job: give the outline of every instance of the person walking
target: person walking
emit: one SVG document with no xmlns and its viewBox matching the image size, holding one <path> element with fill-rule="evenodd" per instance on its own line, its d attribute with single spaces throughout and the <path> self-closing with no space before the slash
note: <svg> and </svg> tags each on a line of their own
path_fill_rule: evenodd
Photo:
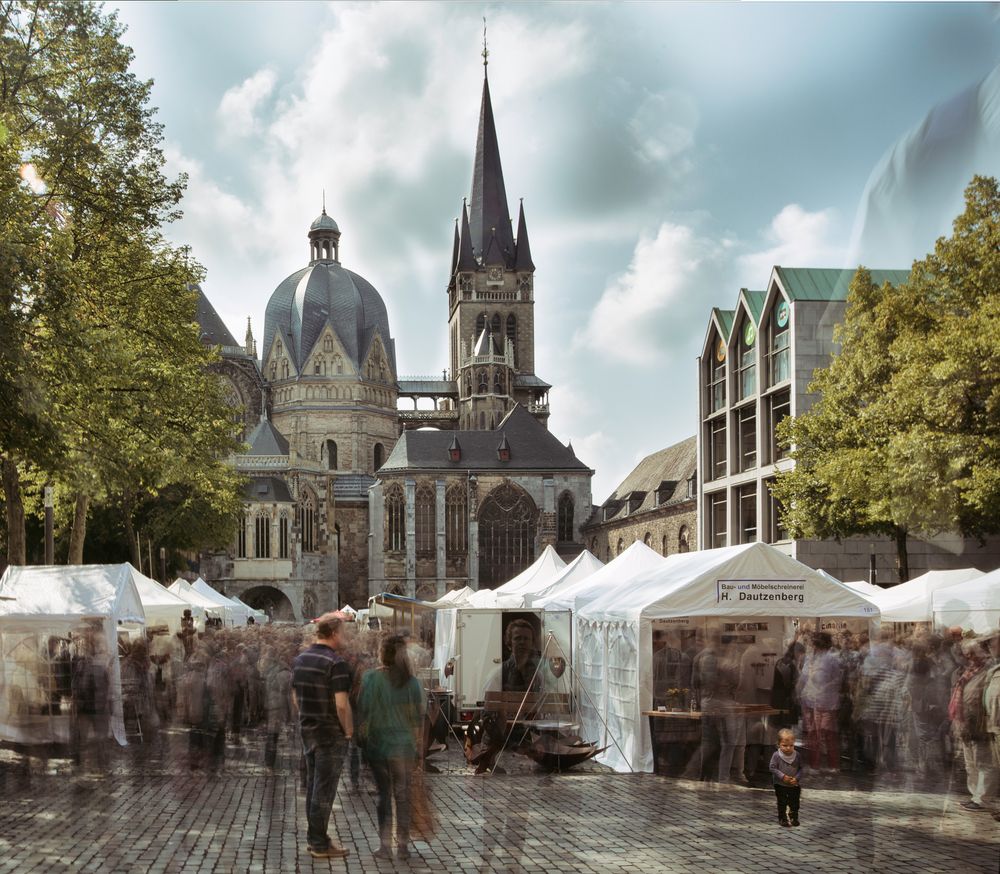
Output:
<svg viewBox="0 0 1000 874">
<path fill-rule="evenodd" d="M 316 621 L 316 642 L 296 657 L 293 664 L 292 685 L 306 765 L 307 850 L 315 858 L 344 858 L 350 853 L 346 848 L 332 840 L 328 833 L 329 822 L 348 743 L 353 735 L 353 724 L 349 699 L 351 677 L 347 663 L 338 651 L 341 645 L 342 618 L 327 612 Z"/>
<path fill-rule="evenodd" d="M 395 803 L 397 858 L 409 859 L 409 839 L 411 812 L 411 781 L 417 757 L 417 737 L 422 727 L 424 704 L 423 692 L 410 667 L 404 637 L 394 635 L 386 639 L 381 649 L 381 667 L 367 672 L 363 677 L 358 704 L 364 751 L 378 790 L 377 813 L 380 841 L 375 857 L 385 859 L 391 858 L 392 819 L 391 806 Z"/>
<path fill-rule="evenodd" d="M 993 764 L 984 698 L 989 656 L 978 641 L 971 639 L 962 642 L 962 653 L 966 660 L 967 667 L 957 677 L 949 704 L 949 714 L 955 734 L 962 747 L 967 777 L 967 787 L 972 797 L 959 805 L 965 810 L 975 812 L 985 811 L 984 799 L 994 794 L 997 774 Z"/>
<path fill-rule="evenodd" d="M 815 771 L 825 762 L 827 773 L 837 773 L 839 769 L 839 756 L 838 714 L 843 674 L 843 668 L 839 656 L 832 651 L 832 638 L 828 632 L 817 632 L 812 639 L 812 651 L 806 658 L 799 681 L 799 697 L 801 702 L 810 766 Z M 821 748 L 826 754 L 825 760 L 821 756 Z"/>
</svg>

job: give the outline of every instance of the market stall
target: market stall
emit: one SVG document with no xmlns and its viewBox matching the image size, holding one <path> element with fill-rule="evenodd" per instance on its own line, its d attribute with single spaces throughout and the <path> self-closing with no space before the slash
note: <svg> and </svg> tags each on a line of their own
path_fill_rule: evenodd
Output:
<svg viewBox="0 0 1000 874">
<path fill-rule="evenodd" d="M 930 571 L 903 583 L 881 590 L 874 598 L 880 609 L 882 621 L 902 624 L 921 623 L 930 623 L 932 619 L 932 594 L 939 589 L 951 587 L 983 576 L 983 572 L 973 568 L 950 570 L 938 570 Z"/>
<path fill-rule="evenodd" d="M 169 635 L 173 635 L 180 631 L 184 610 L 190 608 L 196 632 L 204 631 L 205 611 L 203 607 L 190 604 L 154 580 L 144 575 L 129 564 L 129 568 L 143 607 L 146 619 L 146 626 L 148 630 L 165 627 Z"/>
<path fill-rule="evenodd" d="M 586 579 L 606 565 L 598 559 L 588 550 L 584 549 L 582 552 L 553 577 L 536 581 L 530 588 L 523 591 L 524 606 L 531 607 L 540 599 L 550 592 L 569 587 L 575 583 Z"/>
<path fill-rule="evenodd" d="M 479 589 L 469 599 L 469 605 L 478 608 L 519 608 L 525 606 L 524 599 L 525 592 L 532 591 L 534 586 L 540 586 L 554 577 L 567 565 L 551 545 L 547 545 L 541 554 L 532 565 L 502 585 L 494 589 Z"/>
<path fill-rule="evenodd" d="M 190 583 L 179 577 L 175 582 L 168 587 L 169 591 L 186 602 L 193 607 L 197 606 L 204 611 L 207 619 L 225 622 L 227 615 L 225 608 L 214 599 L 210 599 L 193 589 Z"/>
<path fill-rule="evenodd" d="M 932 613 L 934 624 L 945 627 L 956 626 L 982 634 L 994 631 L 1000 626 L 1000 569 L 962 583 L 938 589 L 932 593 Z"/>
<path fill-rule="evenodd" d="M 97 702 L 98 706 L 110 709 L 110 731 L 120 744 L 126 744 L 122 712 L 121 675 L 118 654 L 118 631 L 128 626 L 144 626 L 145 615 L 130 564 L 111 565 L 8 567 L 0 580 L 0 741 L 22 744 L 68 743 L 72 736 L 74 709 L 73 673 L 83 659 L 100 665 L 105 674 L 109 700 Z"/>
<path fill-rule="evenodd" d="M 748 683 L 746 707 L 762 692 L 758 682 L 766 682 L 775 657 L 797 630 L 863 630 L 879 618 L 878 608 L 860 594 L 798 562 L 769 545 L 757 543 L 671 556 L 659 567 L 637 576 L 582 607 L 576 617 L 578 675 L 582 686 L 579 707 L 583 735 L 611 744 L 599 760 L 619 771 L 653 771 L 651 733 L 642 713 L 653 711 L 654 657 L 654 631 L 669 637 L 665 645 L 687 656 L 693 666 L 701 652 L 711 647 L 723 648 L 735 666 L 731 694 L 734 705 L 744 705 L 736 688 Z M 703 702 L 696 699 L 687 708 L 697 713 Z"/>
</svg>

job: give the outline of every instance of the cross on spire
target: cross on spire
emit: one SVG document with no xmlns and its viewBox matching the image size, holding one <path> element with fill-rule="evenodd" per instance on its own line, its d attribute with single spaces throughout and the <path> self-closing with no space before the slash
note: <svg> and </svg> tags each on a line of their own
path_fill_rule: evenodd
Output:
<svg viewBox="0 0 1000 874">
<path fill-rule="evenodd" d="M 484 23 L 483 36 L 483 49 L 482 54 L 484 67 L 488 67 L 488 60 L 489 52 L 487 46 L 487 28 L 486 19 L 484 15 L 483 19 Z"/>
</svg>

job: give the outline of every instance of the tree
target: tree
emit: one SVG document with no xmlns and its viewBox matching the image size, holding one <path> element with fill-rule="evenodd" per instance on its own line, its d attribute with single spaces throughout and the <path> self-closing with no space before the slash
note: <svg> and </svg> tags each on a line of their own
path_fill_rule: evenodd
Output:
<svg viewBox="0 0 1000 874">
<path fill-rule="evenodd" d="M 817 371 L 809 388 L 819 398 L 810 410 L 782 424 L 778 434 L 791 447 L 795 468 L 778 476 L 773 492 L 782 504 L 784 522 L 796 536 L 839 538 L 857 534 L 883 534 L 895 539 L 900 580 L 908 579 L 907 536 L 953 532 L 980 537 L 1000 527 L 1000 314 L 1000 191 L 995 180 L 976 176 L 966 191 L 966 210 L 955 221 L 952 237 L 938 239 L 934 252 L 914 264 L 909 280 L 898 287 L 875 287 L 862 267 L 852 280 L 844 322 L 834 333 L 840 349 L 826 368 Z"/>
<path fill-rule="evenodd" d="M 0 169 L 8 171 L 0 185 L 0 397 L 9 413 L 0 420 L 0 443 L 10 562 L 25 561 L 23 486 L 32 491 L 49 481 L 57 484 L 64 503 L 73 505 L 69 560 L 82 561 L 87 513 L 93 501 L 113 501 L 124 510 L 124 529 L 129 532 L 139 508 L 171 485 L 190 490 L 179 506 L 209 508 L 218 515 L 212 529 L 239 516 L 238 482 L 223 460 L 237 448 L 232 420 L 216 381 L 206 370 L 214 358 L 198 339 L 193 286 L 201 269 L 163 240 L 162 228 L 176 217 L 185 179 L 168 180 L 163 173 L 162 131 L 148 102 L 151 83 L 138 81 L 129 71 L 132 51 L 121 42 L 122 26 L 95 4 L 42 0 L 32 3 L 0 2 Z M 127 536 L 133 561 L 137 559 L 134 538 Z"/>
</svg>

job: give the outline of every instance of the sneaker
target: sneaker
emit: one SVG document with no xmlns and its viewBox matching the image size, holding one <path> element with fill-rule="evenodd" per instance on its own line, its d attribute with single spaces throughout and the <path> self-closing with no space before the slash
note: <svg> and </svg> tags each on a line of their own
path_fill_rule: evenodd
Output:
<svg viewBox="0 0 1000 874">
<path fill-rule="evenodd" d="M 313 858 L 346 858 L 349 854 L 349 850 L 341 846 L 332 844 L 326 848 L 316 848 L 310 847 L 308 851 Z"/>
<path fill-rule="evenodd" d="M 974 801 L 970 800 L 961 803 L 960 806 L 964 809 L 970 811 L 983 811 L 987 809 L 984 806 Z"/>
</svg>

